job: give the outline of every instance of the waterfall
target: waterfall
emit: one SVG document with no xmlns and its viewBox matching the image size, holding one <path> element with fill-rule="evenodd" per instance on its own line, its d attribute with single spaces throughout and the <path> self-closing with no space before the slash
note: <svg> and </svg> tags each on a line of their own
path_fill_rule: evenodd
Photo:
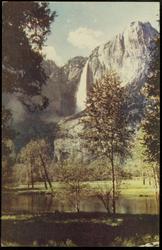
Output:
<svg viewBox="0 0 162 250">
<path fill-rule="evenodd" d="M 76 96 L 76 112 L 79 112 L 85 109 L 86 105 L 87 89 L 87 73 L 88 61 L 87 61 L 83 69 L 80 80 L 78 87 L 78 88 Z"/>
</svg>

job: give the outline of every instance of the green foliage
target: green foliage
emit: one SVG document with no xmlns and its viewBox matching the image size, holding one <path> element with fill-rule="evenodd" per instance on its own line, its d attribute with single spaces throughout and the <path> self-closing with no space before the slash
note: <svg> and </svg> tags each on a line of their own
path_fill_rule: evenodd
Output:
<svg viewBox="0 0 162 250">
<path fill-rule="evenodd" d="M 13 141 L 15 134 L 14 130 L 11 128 L 12 124 L 12 115 L 9 109 L 6 109 L 3 105 L 2 108 L 2 173 L 2 181 L 3 183 L 7 183 L 11 182 L 12 171 L 12 167 L 15 161 L 15 149 Z"/>
<path fill-rule="evenodd" d="M 49 178 L 48 173 L 48 167 L 51 161 L 49 144 L 43 139 L 38 139 L 40 140 L 32 140 L 24 147 L 23 147 L 18 155 L 17 160 L 17 166 L 15 166 L 15 174 L 17 177 L 21 182 L 25 180 L 25 183 L 28 183 L 29 186 L 30 182 L 33 188 L 34 186 L 34 182 L 40 180 L 44 180 L 47 185 L 46 181 L 47 183 L 48 181 L 51 188 L 52 188 Z"/>
<path fill-rule="evenodd" d="M 15 131 L 18 132 L 17 135 L 14 140 L 16 147 L 17 152 L 20 152 L 18 151 L 32 140 L 36 140 L 43 139 L 47 140 L 49 142 L 50 146 L 51 155 L 53 155 L 54 150 L 54 146 L 53 144 L 56 134 L 57 129 L 58 131 L 58 126 L 56 123 L 52 122 L 46 122 L 42 120 L 34 114 L 30 119 L 20 122 L 14 127 Z"/>
<path fill-rule="evenodd" d="M 84 134 L 81 135 L 85 139 L 88 149 L 98 156 L 106 156 L 110 163 L 112 169 L 111 174 L 112 178 L 113 200 L 113 211 L 115 214 L 115 196 L 117 180 L 115 160 L 119 159 L 121 164 L 125 157 L 129 155 L 131 146 L 130 141 L 132 137 L 133 130 L 130 125 L 130 117 L 128 111 L 128 100 L 125 88 L 121 86 L 120 80 L 116 73 L 111 70 L 108 74 L 104 75 L 102 79 L 98 81 L 93 85 L 91 90 L 88 95 L 86 105 L 86 115 L 83 119 L 85 126 Z"/>
<path fill-rule="evenodd" d="M 92 181 L 110 180 L 111 180 L 111 165 L 107 163 L 107 159 L 101 158 L 103 159 L 97 159 L 94 161 L 93 161 L 89 164 L 88 165 L 89 175 L 87 180 Z"/>
<path fill-rule="evenodd" d="M 129 153 L 130 143 L 130 139 L 132 134 L 132 130 L 129 125 L 129 117 L 127 111 L 127 98 L 124 87 L 121 87 L 121 83 L 116 73 L 112 72 L 104 76 L 100 81 L 96 81 L 87 97 L 86 112 L 86 116 L 83 120 L 86 130 L 82 136 L 88 141 L 88 149 L 91 150 L 92 149 L 96 154 L 100 155 L 106 155 L 111 161 L 112 157 L 112 153 L 117 156 L 124 158 Z"/>
<path fill-rule="evenodd" d="M 144 136 L 144 141 L 146 145 L 146 152 L 145 150 L 147 160 L 150 162 L 155 163 L 159 165 L 160 159 L 160 40 L 158 37 L 155 42 L 154 47 L 151 54 L 152 58 L 150 64 L 149 72 L 147 78 L 145 87 L 143 91 L 147 101 L 147 103 L 145 111 L 145 115 L 142 126 L 143 126 Z"/>
<path fill-rule="evenodd" d="M 2 91 L 5 93 L 16 93 L 21 102 L 28 107 L 30 111 L 34 111 L 41 110 L 48 105 L 48 101 L 46 97 L 42 96 L 41 104 L 37 105 L 31 103 L 30 97 L 40 95 L 42 85 L 46 83 L 47 77 L 42 66 L 43 56 L 41 51 L 43 46 L 50 31 L 50 26 L 56 15 L 56 12 L 51 13 L 47 3 L 33 1 L 29 2 L 23 1 L 4 1 L 2 4 Z M 3 164 L 3 172 L 7 175 L 11 176 L 11 172 L 4 168 L 11 166 L 10 158 L 11 148 L 7 145 L 14 139 L 15 133 L 12 127 L 12 115 L 10 111 L 4 107 L 2 109 L 2 152 L 5 164 Z"/>
<path fill-rule="evenodd" d="M 13 139 L 15 135 L 15 133 L 13 129 L 11 128 L 12 124 L 12 115 L 9 109 L 6 109 L 3 105 L 2 108 L 2 157 L 6 159 L 9 155 L 11 152 L 11 147 L 7 144 L 9 144 L 8 142 L 12 140 L 13 140 Z"/>
<path fill-rule="evenodd" d="M 131 174 L 135 177 L 142 177 L 143 173 L 148 177 L 152 175 L 152 164 L 148 162 L 146 162 L 145 157 L 146 145 L 144 142 L 144 134 L 141 128 L 136 133 L 134 140 L 134 146 L 131 151 L 131 157 L 127 159 L 124 166 L 125 170 Z"/>
<path fill-rule="evenodd" d="M 47 3 L 43 2 L 38 2 L 34 1 L 28 2 L 22 1 L 18 2 L 12 1 L 4 1 L 2 7 L 2 62 L 3 66 L 2 75 L 2 87 L 3 91 L 11 93 L 15 92 L 18 93 L 25 94 L 30 97 L 31 96 L 39 95 L 41 90 L 41 86 L 47 81 L 47 77 L 41 64 L 42 64 L 43 57 L 41 51 L 48 34 L 50 33 L 50 26 L 56 16 L 55 12 L 51 13 Z M 43 99 L 44 105 L 47 105 L 47 100 L 44 96 Z"/>
<path fill-rule="evenodd" d="M 23 148 L 22 149 L 20 153 L 18 158 L 20 162 L 24 163 L 29 162 L 35 160 L 36 160 L 37 164 L 40 164 L 40 155 L 47 161 L 49 161 L 50 157 L 49 156 L 49 146 L 47 142 L 45 140 L 41 139 L 39 140 L 32 140 Z"/>
</svg>

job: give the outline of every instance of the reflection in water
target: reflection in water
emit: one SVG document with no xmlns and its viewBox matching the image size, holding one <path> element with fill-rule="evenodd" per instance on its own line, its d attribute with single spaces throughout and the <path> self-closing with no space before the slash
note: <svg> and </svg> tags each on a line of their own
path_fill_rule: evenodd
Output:
<svg viewBox="0 0 162 250">
<path fill-rule="evenodd" d="M 62 201 L 55 200 L 50 194 L 24 194 L 6 193 L 2 193 L 2 212 L 8 212 L 6 213 L 15 212 L 27 212 L 31 213 L 48 212 L 53 212 L 57 211 L 64 212 L 74 211 L 72 206 L 68 200 Z M 116 208 L 117 206 L 117 213 L 132 214 L 158 214 L 158 205 L 155 198 L 151 197 L 138 197 L 128 198 L 122 197 L 117 200 Z M 88 198 L 81 201 L 80 207 L 80 211 L 91 212 L 106 212 L 105 208 L 101 202 L 95 198 Z"/>
</svg>

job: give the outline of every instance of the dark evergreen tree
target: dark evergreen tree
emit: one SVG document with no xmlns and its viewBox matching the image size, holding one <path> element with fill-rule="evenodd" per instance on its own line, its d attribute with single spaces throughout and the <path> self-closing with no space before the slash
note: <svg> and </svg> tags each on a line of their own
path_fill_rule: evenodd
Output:
<svg viewBox="0 0 162 250">
<path fill-rule="evenodd" d="M 3 67 L 2 76 L 2 87 L 3 91 L 11 93 L 16 92 L 24 94 L 28 96 L 34 96 L 40 93 L 42 85 L 46 83 L 47 77 L 41 64 L 42 64 L 43 57 L 41 51 L 48 34 L 50 33 L 50 26 L 56 15 L 55 11 L 52 14 L 46 2 L 26 1 L 5 1 L 2 6 L 2 63 Z"/>
<path fill-rule="evenodd" d="M 146 147 L 146 153 L 147 159 L 149 162 L 153 162 L 158 164 L 159 166 L 160 158 L 160 40 L 159 37 L 156 41 L 151 53 L 151 60 L 147 78 L 146 83 L 144 89 L 144 94 L 146 98 L 146 103 L 145 114 L 143 122 L 143 129 L 145 133 L 144 136 L 144 140 Z"/>
<path fill-rule="evenodd" d="M 22 103 L 28 107 L 28 109 L 34 111 L 42 109 L 48 105 L 48 99 L 44 96 L 42 96 L 42 102 L 38 105 L 34 105 L 29 101 L 31 97 L 41 95 L 41 86 L 46 83 L 47 77 L 42 66 L 43 57 L 42 52 L 42 48 L 50 31 L 50 27 L 56 15 L 56 12 L 51 13 L 48 3 L 44 2 L 28 1 L 4 1 L 2 4 L 2 93 L 16 93 L 20 99 Z M 13 139 L 14 134 L 12 127 L 12 113 L 6 107 L 2 107 L 2 147 L 3 161 L 8 162 L 9 155 L 11 150 L 10 143 Z M 11 164 L 6 163 L 7 166 Z"/>
<path fill-rule="evenodd" d="M 146 148 L 145 153 L 146 159 L 152 166 L 156 189 L 156 196 L 158 199 L 158 192 L 160 181 L 160 169 L 159 171 L 160 163 L 160 38 L 157 38 L 151 53 L 151 60 L 147 78 L 146 83 L 144 87 L 144 95 L 146 99 L 146 105 L 144 118 L 142 122 L 142 126 L 144 133 L 144 143 Z"/>
</svg>

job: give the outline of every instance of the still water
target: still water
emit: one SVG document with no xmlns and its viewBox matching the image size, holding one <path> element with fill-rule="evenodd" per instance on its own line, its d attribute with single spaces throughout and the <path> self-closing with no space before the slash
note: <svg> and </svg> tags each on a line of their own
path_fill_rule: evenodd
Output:
<svg viewBox="0 0 162 250">
<path fill-rule="evenodd" d="M 56 200 L 49 194 L 25 194 L 7 193 L 3 193 L 2 198 L 2 212 L 8 213 L 21 212 L 28 213 L 32 213 L 55 212 L 56 210 L 62 212 L 71 212 L 75 211 L 73 206 L 68 200 L 63 202 Z M 136 197 L 130 198 L 120 197 L 116 203 L 116 213 L 133 214 L 158 214 L 158 208 L 157 203 L 155 198 L 151 197 Z M 81 201 L 80 206 L 80 211 L 89 212 L 106 212 L 106 211 L 101 201 L 96 198 L 90 197 Z"/>
</svg>

